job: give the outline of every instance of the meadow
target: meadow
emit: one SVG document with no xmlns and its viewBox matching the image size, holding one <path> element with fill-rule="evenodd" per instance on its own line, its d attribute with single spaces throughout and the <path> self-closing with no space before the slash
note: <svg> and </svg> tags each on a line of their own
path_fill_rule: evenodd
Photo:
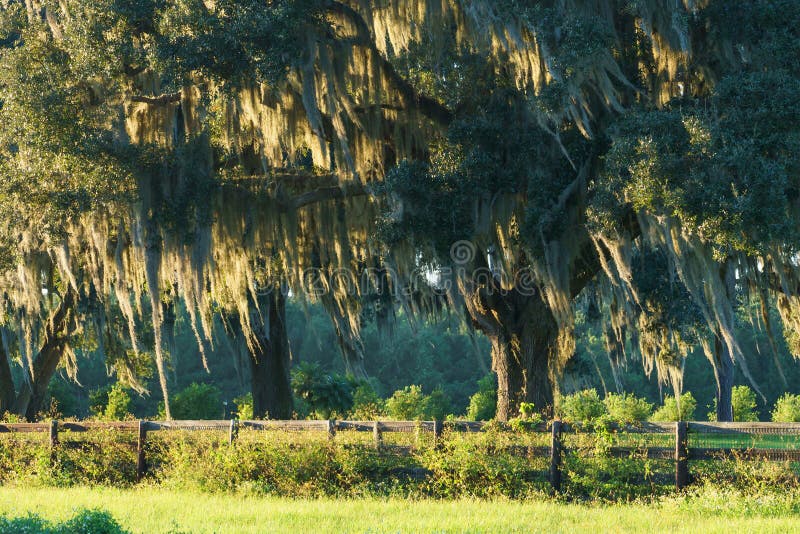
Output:
<svg viewBox="0 0 800 534">
<path fill-rule="evenodd" d="M 135 533 L 173 533 L 360 532 L 595 532 L 663 531 L 678 532 L 788 532 L 800 529 L 800 495 L 793 493 L 769 493 L 756 496 L 710 488 L 699 489 L 681 496 L 661 498 L 658 502 L 614 504 L 580 504 L 545 498 L 518 501 L 459 499 L 455 500 L 357 499 L 292 499 L 232 494 L 211 494 L 182 491 L 177 492 L 155 487 L 141 487 L 126 490 L 107 488 L 38 488 L 4 487 L 0 489 L 0 516 L 19 517 L 32 512 L 49 521 L 58 522 L 72 518 L 79 509 L 98 508 L 109 512 L 124 530 Z"/>
<path fill-rule="evenodd" d="M 744 531 L 783 532 L 800 529 L 800 481 L 797 464 L 789 460 L 771 461 L 737 456 L 690 461 L 691 485 L 676 495 L 673 435 L 588 432 L 565 434 L 561 492 L 554 492 L 548 480 L 550 433 L 509 429 L 494 423 L 481 432 L 461 433 L 446 429 L 437 445 L 431 433 L 386 432 L 377 448 L 372 432 L 338 431 L 333 437 L 322 431 L 241 430 L 232 444 L 226 432 L 175 430 L 149 433 L 146 444 L 147 474 L 140 480 L 136 472 L 136 441 L 133 433 L 109 429 L 86 432 L 63 431 L 53 446 L 44 433 L 4 434 L 0 447 L 0 532 L 92 534 L 127 532 L 538 532 L 559 532 L 626 531 L 716 532 L 733 528 Z M 689 436 L 699 446 L 718 443 L 734 446 L 794 445 L 786 436 L 769 437 L 728 434 Z M 623 458 L 615 456 L 612 445 L 632 448 Z M 116 530 L 104 529 L 105 521 L 117 522 Z"/>
</svg>

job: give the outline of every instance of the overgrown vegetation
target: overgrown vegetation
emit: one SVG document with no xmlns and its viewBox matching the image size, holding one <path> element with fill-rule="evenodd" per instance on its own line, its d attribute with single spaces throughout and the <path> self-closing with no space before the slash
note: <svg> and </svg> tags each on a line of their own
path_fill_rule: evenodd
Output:
<svg viewBox="0 0 800 534">
<path fill-rule="evenodd" d="M 146 449 L 148 475 L 141 483 L 136 480 L 135 436 L 116 432 L 94 432 L 87 434 L 61 434 L 61 443 L 53 452 L 43 438 L 9 436 L 0 440 L 0 484 L 6 487 L 42 487 L 108 486 L 122 489 L 153 485 L 171 491 L 220 493 L 241 492 L 256 495 L 301 498 L 338 497 L 469 498 L 541 498 L 552 493 L 548 477 L 550 434 L 540 428 L 537 412 L 529 419 L 521 418 L 504 425 L 495 422 L 481 434 L 446 431 L 438 444 L 429 433 L 384 433 L 381 449 L 374 446 L 372 432 L 338 431 L 333 441 L 323 432 L 240 431 L 235 444 L 229 445 L 225 433 L 203 432 L 150 432 Z M 564 435 L 567 451 L 563 457 L 563 492 L 570 499 L 611 502 L 656 498 L 674 492 L 674 460 L 647 459 L 647 447 L 675 447 L 673 434 L 629 434 L 604 426 L 602 416 L 591 431 Z M 706 485 L 750 492 L 800 490 L 800 475 L 790 463 L 745 460 L 735 457 L 690 462 L 695 487 Z M 615 446 L 634 447 L 631 458 L 616 458 L 608 452 Z"/>
<path fill-rule="evenodd" d="M 772 413 L 772 421 L 777 422 L 800 422 L 800 395 L 795 395 L 787 393 L 779 398 Z"/>
<path fill-rule="evenodd" d="M 30 513 L 26 516 L 14 518 L 9 518 L 5 516 L 0 516 L 0 532 L 26 534 L 126 534 L 131 531 L 123 529 L 117 521 L 107 512 L 98 509 L 96 510 L 80 510 L 72 519 L 59 523 L 54 523 L 43 519 L 37 515 Z"/>
</svg>

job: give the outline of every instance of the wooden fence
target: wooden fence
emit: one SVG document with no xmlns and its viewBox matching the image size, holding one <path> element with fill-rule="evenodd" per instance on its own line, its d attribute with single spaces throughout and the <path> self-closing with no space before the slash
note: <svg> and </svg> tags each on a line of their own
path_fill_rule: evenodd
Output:
<svg viewBox="0 0 800 534">
<path fill-rule="evenodd" d="M 710 460 L 731 457 L 780 461 L 800 461 L 800 423 L 725 423 L 693 422 L 649 423 L 612 427 L 606 436 L 655 436 L 661 438 L 661 446 L 625 444 L 625 440 L 613 439 L 618 445 L 606 447 L 602 453 L 617 458 L 641 457 L 674 461 L 676 490 L 680 490 L 690 483 L 689 460 Z M 484 432 L 491 423 L 460 421 L 339 421 L 332 420 L 254 421 L 224 420 L 175 421 L 72 422 L 54 421 L 46 423 L 0 423 L 0 433 L 48 433 L 50 446 L 55 449 L 59 444 L 59 433 L 64 432 L 90 432 L 94 430 L 108 430 L 136 433 L 137 467 L 137 479 L 141 479 L 147 472 L 145 452 L 148 433 L 168 431 L 221 431 L 226 433 L 229 445 L 235 444 L 240 429 L 260 431 L 326 432 L 328 439 L 335 441 L 336 433 L 343 431 L 371 432 L 374 446 L 379 449 L 384 447 L 383 434 L 394 432 L 432 433 L 434 446 L 439 446 L 445 429 L 450 432 Z M 549 447 L 537 447 L 535 453 L 549 456 L 548 478 L 553 490 L 560 491 L 562 484 L 562 463 L 564 455 L 573 452 L 567 442 L 569 436 L 592 434 L 591 428 L 567 424 L 556 420 L 549 423 L 543 423 L 530 430 L 535 433 L 549 433 Z M 666 438 L 675 446 L 662 446 Z M 528 447 L 526 454 L 532 453 Z"/>
</svg>

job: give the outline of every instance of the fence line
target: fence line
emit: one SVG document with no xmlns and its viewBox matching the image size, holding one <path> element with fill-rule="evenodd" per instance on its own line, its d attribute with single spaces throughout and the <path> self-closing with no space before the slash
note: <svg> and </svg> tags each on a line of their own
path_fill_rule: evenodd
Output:
<svg viewBox="0 0 800 534">
<path fill-rule="evenodd" d="M 634 425 L 620 425 L 609 428 L 622 434 L 657 434 L 674 436 L 674 447 L 611 446 L 603 453 L 620 458 L 641 455 L 654 459 L 675 460 L 675 488 L 680 491 L 690 483 L 689 460 L 718 459 L 731 455 L 751 459 L 800 461 L 800 423 L 740 423 L 684 422 L 663 423 L 647 422 Z M 374 446 L 379 449 L 383 447 L 383 434 L 388 432 L 407 433 L 432 433 L 435 446 L 439 446 L 445 429 L 454 432 L 482 432 L 495 423 L 467 421 L 354 421 L 323 420 L 233 420 L 138 421 L 96 422 L 53 421 L 41 423 L 0 423 L 0 433 L 48 433 L 49 443 L 53 450 L 60 445 L 59 434 L 63 432 L 89 432 L 97 430 L 110 430 L 137 433 L 137 480 L 146 476 L 147 467 L 145 453 L 148 433 L 171 431 L 226 431 L 231 445 L 236 442 L 240 429 L 263 431 L 325 432 L 332 441 L 339 431 L 372 432 Z M 534 426 L 530 432 L 550 435 L 550 447 L 535 447 L 538 452 L 550 455 L 548 477 L 553 490 L 557 492 L 561 490 L 563 456 L 571 451 L 564 443 L 564 434 L 593 434 L 592 427 L 564 423 L 556 420 Z M 689 436 L 734 439 L 745 437 L 782 436 L 793 438 L 795 447 L 691 447 Z"/>
</svg>

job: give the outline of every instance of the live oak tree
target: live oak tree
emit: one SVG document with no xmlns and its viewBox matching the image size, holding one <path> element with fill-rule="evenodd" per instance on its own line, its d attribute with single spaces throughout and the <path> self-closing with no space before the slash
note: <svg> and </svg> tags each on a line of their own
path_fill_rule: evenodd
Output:
<svg viewBox="0 0 800 534">
<path fill-rule="evenodd" d="M 632 273 L 636 251 L 661 250 L 705 324 L 707 339 L 715 339 L 719 388 L 727 387 L 729 363 L 745 361 L 733 335 L 733 288 L 746 286 L 756 298 L 776 299 L 787 327 L 797 328 L 796 208 L 797 198 L 797 32 L 800 10 L 792 1 L 654 0 L 521 1 L 323 0 L 36 1 L 4 2 L 0 84 L 0 168 L 4 306 L 20 346 L 47 345 L 48 333 L 40 327 L 58 306 L 41 291 L 43 284 L 80 300 L 91 295 L 120 309 L 128 323 L 131 346 L 138 351 L 136 321 L 146 311 L 154 325 L 153 353 L 166 401 L 165 309 L 178 298 L 186 303 L 200 346 L 213 341 L 212 314 L 221 308 L 234 315 L 254 361 L 287 362 L 288 352 L 281 329 L 281 287 L 299 293 L 318 287 L 351 361 L 358 363 L 360 314 L 370 296 L 392 291 L 411 312 L 434 311 L 444 298 L 491 339 L 500 420 L 515 415 L 524 401 L 552 410 L 560 373 L 573 351 L 574 299 L 582 292 L 599 289 L 605 317 L 615 332 L 636 331 L 642 355 L 676 385 L 687 346 L 665 326 L 643 328 L 653 312 Z M 26 381 L 47 380 L 26 348 Z M 292 405 L 284 403 L 255 410 L 283 417 Z M 367 284 L 350 284 L 341 272 L 353 273 Z M 284 385 L 285 366 L 268 375 Z"/>
</svg>

